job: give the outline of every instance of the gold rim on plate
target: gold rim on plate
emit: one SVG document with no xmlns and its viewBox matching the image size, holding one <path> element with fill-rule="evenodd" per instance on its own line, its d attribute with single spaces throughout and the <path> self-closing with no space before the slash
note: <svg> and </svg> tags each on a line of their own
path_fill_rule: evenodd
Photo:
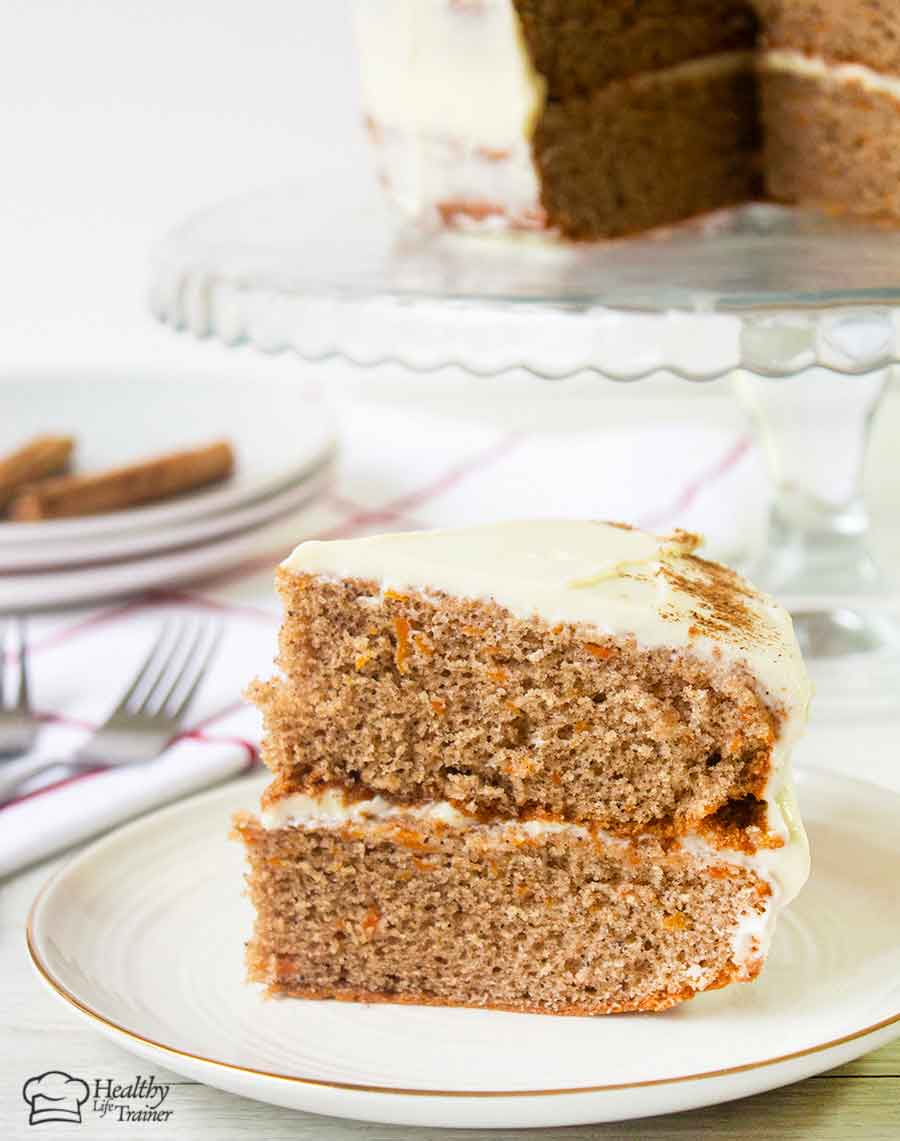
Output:
<svg viewBox="0 0 900 1141">
<path fill-rule="evenodd" d="M 107 1028 L 129 1039 L 173 1055 L 229 1071 L 306 1086 L 355 1092 L 423 1097 L 478 1098 L 507 1098 L 553 1096 L 599 1093 L 677 1084 L 739 1074 L 817 1054 L 865 1037 L 900 1022 L 900 1011 L 867 1027 L 825 1042 L 786 1054 L 722 1069 L 668 1078 L 581 1087 L 537 1090 L 442 1090 L 378 1086 L 263 1071 L 198 1055 L 148 1038 L 114 1022 L 85 1004 L 56 980 L 36 949 L 33 928 L 35 913 L 42 899 L 64 869 L 50 879 L 39 892 L 30 909 L 26 925 L 27 948 L 33 965 L 46 984 L 61 998 L 85 1015 Z"/>
</svg>

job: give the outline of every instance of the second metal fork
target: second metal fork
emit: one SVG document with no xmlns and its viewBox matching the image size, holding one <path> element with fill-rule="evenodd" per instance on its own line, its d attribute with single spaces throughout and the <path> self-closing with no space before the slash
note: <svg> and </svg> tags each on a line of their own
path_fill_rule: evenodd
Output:
<svg viewBox="0 0 900 1141">
<path fill-rule="evenodd" d="M 41 774 L 59 769 L 61 778 L 95 766 L 106 768 L 149 761 L 157 757 L 176 734 L 217 650 L 221 634 L 221 627 L 200 621 L 193 625 L 186 621 L 165 626 L 131 684 L 107 720 L 73 756 L 57 761 L 38 758 L 23 763 L 7 762 L 0 765 L 0 804 L 14 798 L 20 788 Z"/>
</svg>

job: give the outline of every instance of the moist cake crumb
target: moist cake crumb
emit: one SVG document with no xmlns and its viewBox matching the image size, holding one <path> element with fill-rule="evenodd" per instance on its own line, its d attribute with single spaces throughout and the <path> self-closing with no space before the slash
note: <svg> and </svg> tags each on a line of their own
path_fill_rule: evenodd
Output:
<svg viewBox="0 0 900 1141">
<path fill-rule="evenodd" d="M 754 978 L 762 967 L 777 914 L 807 876 L 807 850 L 789 782 L 790 750 L 804 723 L 809 687 L 787 614 L 733 572 L 694 554 L 700 540 L 681 532 L 663 539 L 617 525 L 546 520 L 300 546 L 277 572 L 285 613 L 280 638 L 280 675 L 249 690 L 265 718 L 264 758 L 274 774 L 257 819 L 245 815 L 235 823 L 250 862 L 249 890 L 258 916 L 248 951 L 249 976 L 277 994 L 589 1014 L 665 1009 L 703 990 Z"/>
</svg>

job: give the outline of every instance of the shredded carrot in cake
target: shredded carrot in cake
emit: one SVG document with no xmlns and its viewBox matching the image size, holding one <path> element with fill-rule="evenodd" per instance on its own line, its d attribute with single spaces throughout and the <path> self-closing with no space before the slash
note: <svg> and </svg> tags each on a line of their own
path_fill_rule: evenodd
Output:
<svg viewBox="0 0 900 1141">
<path fill-rule="evenodd" d="M 400 673 L 407 673 L 407 664 L 410 651 L 409 634 L 410 628 L 408 619 L 402 615 L 394 616 L 393 622 L 397 639 L 397 644 L 394 657 L 397 668 Z"/>
<path fill-rule="evenodd" d="M 431 706 L 435 714 L 440 717 L 444 717 L 446 713 L 447 705 L 443 699 L 435 697 L 430 699 Z"/>
<path fill-rule="evenodd" d="M 422 835 L 414 830 L 398 825 L 391 832 L 391 839 L 400 846 L 419 851 L 427 850 L 427 846 Z"/>
<path fill-rule="evenodd" d="M 369 935 L 373 934 L 378 925 L 381 917 L 379 912 L 374 908 L 370 908 L 363 920 L 361 925 L 364 931 Z"/>
<path fill-rule="evenodd" d="M 583 646 L 591 655 L 600 660 L 607 660 L 613 656 L 614 649 L 600 645 L 596 643 L 588 642 Z"/>
<path fill-rule="evenodd" d="M 706 869 L 706 875 L 712 879 L 729 879 L 738 876 L 740 873 L 736 867 L 723 865 L 714 865 Z"/>
<path fill-rule="evenodd" d="M 662 919 L 662 924 L 665 929 L 670 931 L 687 930 L 691 925 L 689 920 L 682 912 L 677 912 L 666 916 Z"/>
</svg>

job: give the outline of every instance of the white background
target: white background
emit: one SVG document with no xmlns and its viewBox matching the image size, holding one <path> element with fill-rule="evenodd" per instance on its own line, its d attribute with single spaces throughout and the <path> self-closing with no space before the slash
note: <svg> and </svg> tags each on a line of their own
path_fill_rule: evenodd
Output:
<svg viewBox="0 0 900 1141">
<path fill-rule="evenodd" d="M 348 0 L 0 0 L 0 365 L 91 358 L 197 358 L 198 348 L 154 327 L 145 309 L 147 254 L 155 240 L 186 213 L 230 194 L 318 169 L 324 175 L 366 160 L 358 109 Z"/>
</svg>

